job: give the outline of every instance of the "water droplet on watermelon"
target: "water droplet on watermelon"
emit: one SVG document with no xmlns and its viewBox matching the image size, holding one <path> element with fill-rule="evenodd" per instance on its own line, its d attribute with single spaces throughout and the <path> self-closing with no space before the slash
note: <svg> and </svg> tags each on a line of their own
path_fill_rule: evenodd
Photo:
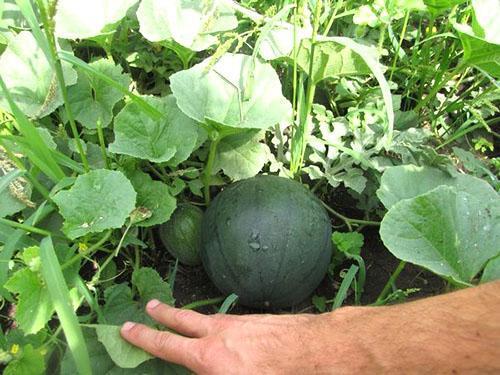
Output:
<svg viewBox="0 0 500 375">
<path fill-rule="evenodd" d="M 257 251 L 258 249 L 259 251 L 261 247 L 260 243 L 256 242 L 249 242 L 248 244 L 251 249 Z"/>
</svg>

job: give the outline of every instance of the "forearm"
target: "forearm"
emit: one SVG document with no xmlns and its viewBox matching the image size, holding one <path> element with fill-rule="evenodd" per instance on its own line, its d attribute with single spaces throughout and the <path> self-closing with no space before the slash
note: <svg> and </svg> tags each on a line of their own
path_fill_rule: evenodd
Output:
<svg viewBox="0 0 500 375">
<path fill-rule="evenodd" d="M 342 309 L 332 313 L 327 318 L 331 334 L 343 340 L 343 363 L 335 363 L 335 366 L 346 365 L 346 373 L 354 363 L 357 371 L 376 372 L 418 372 L 422 373 L 448 372 L 500 372 L 500 281 L 456 292 L 399 305 L 386 307 L 358 307 Z M 340 343 L 331 343 L 337 348 Z"/>
</svg>

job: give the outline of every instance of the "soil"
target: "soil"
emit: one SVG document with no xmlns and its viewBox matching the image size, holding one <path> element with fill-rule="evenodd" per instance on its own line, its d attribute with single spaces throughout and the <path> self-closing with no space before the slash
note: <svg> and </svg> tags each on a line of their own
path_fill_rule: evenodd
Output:
<svg viewBox="0 0 500 375">
<path fill-rule="evenodd" d="M 400 262 L 384 247 L 379 238 L 377 228 L 371 228 L 363 231 L 365 238 L 365 245 L 362 251 L 362 255 L 365 261 L 367 271 L 365 288 L 362 297 L 362 305 L 374 303 L 392 273 Z M 179 265 L 174 286 L 174 295 L 177 307 L 181 307 L 194 302 L 213 298 L 221 297 L 221 294 L 209 279 L 202 266 L 192 267 Z M 411 288 L 419 289 L 408 297 L 408 301 L 442 293 L 446 285 L 442 279 L 433 274 L 418 267 L 408 264 L 398 278 L 396 284 L 399 289 L 405 290 Z M 341 282 L 339 271 L 350 266 L 349 261 L 336 269 L 334 279 L 328 274 L 312 295 L 325 296 L 328 301 L 334 298 Z M 310 297 L 307 300 L 290 309 L 275 311 L 248 308 L 237 304 L 230 312 L 233 314 L 264 313 L 268 312 L 279 313 L 318 312 L 313 305 Z M 205 313 L 216 313 L 221 303 L 199 307 L 197 311 Z M 174 261 L 165 251 L 166 256 L 165 263 Z M 354 304 L 351 294 L 345 304 Z"/>
</svg>

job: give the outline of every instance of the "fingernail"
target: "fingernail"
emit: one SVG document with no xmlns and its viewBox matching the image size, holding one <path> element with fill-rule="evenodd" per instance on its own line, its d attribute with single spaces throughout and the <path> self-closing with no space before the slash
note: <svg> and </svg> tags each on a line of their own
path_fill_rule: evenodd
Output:
<svg viewBox="0 0 500 375">
<path fill-rule="evenodd" d="M 135 326 L 135 323 L 131 322 L 125 322 L 123 325 L 122 329 L 123 331 L 127 331 L 131 329 Z"/>
<path fill-rule="evenodd" d="M 147 305 L 147 309 L 151 310 L 155 308 L 161 304 L 161 302 L 155 299 L 154 299 L 150 301 L 149 301 Z"/>
</svg>

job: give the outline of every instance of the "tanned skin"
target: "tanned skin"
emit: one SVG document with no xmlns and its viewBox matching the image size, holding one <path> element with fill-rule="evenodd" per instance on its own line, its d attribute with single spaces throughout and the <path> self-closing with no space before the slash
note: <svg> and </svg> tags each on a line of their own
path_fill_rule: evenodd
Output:
<svg viewBox="0 0 500 375">
<path fill-rule="evenodd" d="M 122 336 L 131 343 L 164 360 L 182 365 L 199 374 L 427 374 L 500 374 L 500 280 L 475 287 L 399 305 L 380 307 L 344 307 L 333 312 L 317 315 L 308 314 L 286 315 L 204 315 L 192 311 L 173 308 L 153 300 L 148 303 L 146 310 L 152 318 L 180 334 L 155 330 L 140 324 L 126 322 L 121 331 Z"/>
</svg>

